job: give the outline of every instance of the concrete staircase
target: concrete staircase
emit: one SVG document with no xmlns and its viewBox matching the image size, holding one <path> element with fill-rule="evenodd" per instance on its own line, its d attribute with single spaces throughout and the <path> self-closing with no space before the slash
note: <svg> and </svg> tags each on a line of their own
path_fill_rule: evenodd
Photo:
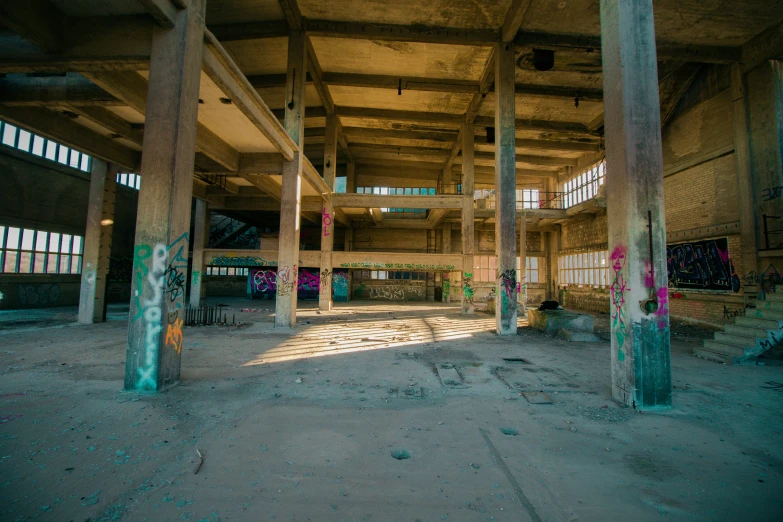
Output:
<svg viewBox="0 0 783 522">
<path fill-rule="evenodd" d="M 704 340 L 704 347 L 693 350 L 696 356 L 728 364 L 755 364 L 757 357 L 783 340 L 783 291 L 779 294 L 771 292 L 766 294 L 765 300 L 756 300 L 756 308 L 746 308 L 746 315 L 734 317 L 734 324 L 724 326 L 724 331 L 714 333 L 714 340 Z"/>
</svg>

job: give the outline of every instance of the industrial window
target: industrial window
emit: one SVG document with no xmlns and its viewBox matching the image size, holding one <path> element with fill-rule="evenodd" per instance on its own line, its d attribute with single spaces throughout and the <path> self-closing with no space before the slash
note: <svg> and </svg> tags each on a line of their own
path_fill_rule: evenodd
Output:
<svg viewBox="0 0 783 522">
<path fill-rule="evenodd" d="M 357 187 L 356 193 L 363 194 L 388 195 L 436 195 L 437 191 L 436 188 L 416 187 L 399 188 L 391 187 Z M 425 213 L 427 209 L 405 208 L 381 208 L 381 212 L 416 213 Z"/>
<path fill-rule="evenodd" d="M 593 198 L 597 195 L 598 189 L 605 181 L 605 176 L 606 164 L 605 159 L 580 173 L 570 180 L 563 184 L 562 192 L 564 192 L 564 203 L 566 208 L 576 205 Z"/>
<path fill-rule="evenodd" d="M 249 275 L 249 268 L 226 267 L 222 267 L 208 266 L 206 269 L 206 275 L 213 276 L 244 276 Z"/>
<path fill-rule="evenodd" d="M 91 162 L 91 157 L 74 149 L 35 134 L 6 122 L 0 120 L 0 143 L 7 146 L 86 172 L 90 172 Z"/>
<path fill-rule="evenodd" d="M 474 271 L 473 276 L 475 282 L 488 282 L 495 283 L 497 278 L 496 256 L 474 256 Z M 539 283 L 539 261 L 537 257 L 526 257 L 526 283 Z M 521 281 L 520 272 L 520 258 L 516 257 L 516 272 L 517 281 Z"/>
<path fill-rule="evenodd" d="M 0 226 L 0 267 L 4 273 L 18 273 L 27 274 L 31 273 L 48 274 L 80 274 L 82 266 L 83 238 L 79 236 L 11 227 Z"/>
<path fill-rule="evenodd" d="M 519 210 L 544 208 L 547 201 L 542 201 L 541 196 L 542 193 L 537 189 L 516 189 L 516 209 Z M 474 192 L 474 200 L 486 200 L 486 208 L 491 209 L 495 208 L 496 202 L 496 191 L 493 189 L 476 189 Z"/>
<path fill-rule="evenodd" d="M 394 271 L 360 270 L 356 272 L 356 278 L 364 280 L 372 279 L 375 280 L 426 280 L 426 272 Z"/>
<path fill-rule="evenodd" d="M 596 251 L 591 252 L 578 253 L 560 256 L 558 261 L 559 271 L 559 279 L 561 285 L 580 285 L 598 287 L 608 287 L 608 267 L 607 263 L 608 251 Z"/>
<path fill-rule="evenodd" d="M 134 189 L 139 190 L 140 188 L 141 178 L 139 175 L 131 173 L 118 173 L 116 177 L 117 183 L 127 186 Z"/>
</svg>

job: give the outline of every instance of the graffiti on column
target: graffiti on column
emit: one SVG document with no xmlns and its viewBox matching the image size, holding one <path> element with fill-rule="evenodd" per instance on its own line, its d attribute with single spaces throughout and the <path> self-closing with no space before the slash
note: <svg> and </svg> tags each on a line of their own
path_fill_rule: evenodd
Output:
<svg viewBox="0 0 783 522">
<path fill-rule="evenodd" d="M 473 277 L 472 273 L 463 272 L 463 295 L 465 299 L 468 303 L 473 303 L 474 292 L 472 287 Z"/>
<path fill-rule="evenodd" d="M 320 288 L 323 290 L 327 290 L 330 288 L 332 281 L 332 272 L 328 269 L 324 269 L 320 274 Z M 303 272 L 307 271 L 304 268 L 302 271 Z"/>
<path fill-rule="evenodd" d="M 330 226 L 332 225 L 333 220 L 332 216 L 328 213 L 326 208 L 324 207 L 322 211 L 323 235 L 328 237 L 330 234 L 328 231 Z"/>
<path fill-rule="evenodd" d="M 612 329 L 615 334 L 619 346 L 618 351 L 618 360 L 624 361 L 624 353 L 622 349 L 626 335 L 625 313 L 623 307 L 625 303 L 625 293 L 631 289 L 627 288 L 623 272 L 626 262 L 627 251 L 625 246 L 621 245 L 617 245 L 613 250 L 610 257 L 614 274 L 614 278 L 610 288 L 612 309 L 611 313 Z"/>
<path fill-rule="evenodd" d="M 503 292 L 501 295 L 501 302 L 504 312 L 508 313 L 511 311 L 517 289 L 516 270 L 512 269 L 507 269 L 500 274 L 499 279 L 500 285 L 499 285 Z"/>
<path fill-rule="evenodd" d="M 450 294 L 450 281 L 446 275 L 444 273 L 443 280 L 443 288 L 442 293 L 444 301 L 448 301 Z"/>
<path fill-rule="evenodd" d="M 740 278 L 735 272 L 733 264 L 729 256 L 728 243 L 728 238 L 717 239 L 668 245 L 667 251 L 668 284 L 669 288 L 720 290 L 738 292 L 740 288 Z"/>
<path fill-rule="evenodd" d="M 142 320 L 144 327 L 143 345 L 144 349 L 144 364 L 138 371 L 137 389 L 153 391 L 157 389 L 157 375 L 159 355 L 160 337 L 163 327 L 163 314 L 165 309 L 168 322 L 163 345 L 169 346 L 180 355 L 182 346 L 182 321 L 178 316 L 183 305 L 184 291 L 184 274 L 187 264 L 188 233 L 184 233 L 169 245 L 158 243 L 153 246 L 147 245 L 137 245 L 134 252 L 134 265 L 136 269 L 136 294 L 133 299 L 136 312 L 131 321 Z M 165 294 L 169 295 L 168 306 L 164 298 Z"/>
<path fill-rule="evenodd" d="M 662 331 L 668 328 L 668 315 L 669 311 L 668 306 L 668 301 L 669 297 L 668 292 L 668 287 L 658 288 L 656 291 L 653 276 L 653 272 L 649 261 L 645 261 L 645 288 L 653 294 L 655 295 L 658 307 L 654 314 L 657 320 L 658 329 Z"/>
</svg>

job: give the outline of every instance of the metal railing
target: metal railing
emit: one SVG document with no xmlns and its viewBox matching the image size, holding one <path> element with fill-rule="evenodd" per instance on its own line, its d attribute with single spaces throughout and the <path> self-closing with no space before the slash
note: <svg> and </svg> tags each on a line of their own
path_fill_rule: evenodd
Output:
<svg viewBox="0 0 783 522">
<path fill-rule="evenodd" d="M 565 209 L 565 203 L 564 192 L 539 192 L 533 195 L 524 197 L 516 200 L 516 210 L 530 210 L 534 211 L 540 209 Z M 480 198 L 475 200 L 475 207 L 479 209 L 496 209 L 496 202 L 494 194 L 486 198 Z"/>
</svg>

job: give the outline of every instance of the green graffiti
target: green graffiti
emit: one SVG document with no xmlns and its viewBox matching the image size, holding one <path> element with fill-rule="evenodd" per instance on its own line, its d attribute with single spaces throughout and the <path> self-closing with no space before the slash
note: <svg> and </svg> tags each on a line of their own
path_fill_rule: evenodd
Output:
<svg viewBox="0 0 783 522">
<path fill-rule="evenodd" d="M 618 361 L 623 362 L 625 359 L 625 355 L 623 350 L 622 349 L 618 349 L 618 356 L 617 354 Z"/>
<path fill-rule="evenodd" d="M 264 258 L 248 256 L 243 257 L 225 256 L 215 256 L 206 264 L 213 266 L 236 267 L 254 267 L 277 266 L 277 262 L 264 260 Z"/>
</svg>

